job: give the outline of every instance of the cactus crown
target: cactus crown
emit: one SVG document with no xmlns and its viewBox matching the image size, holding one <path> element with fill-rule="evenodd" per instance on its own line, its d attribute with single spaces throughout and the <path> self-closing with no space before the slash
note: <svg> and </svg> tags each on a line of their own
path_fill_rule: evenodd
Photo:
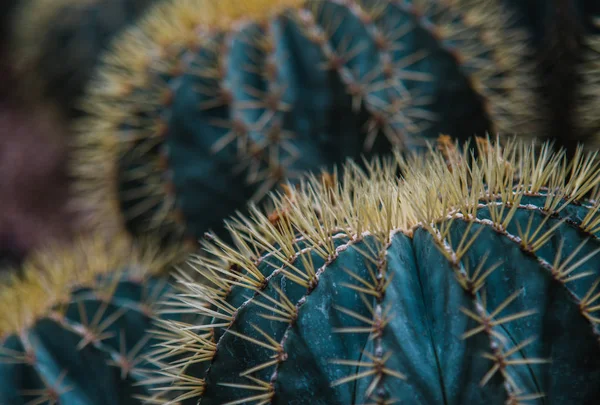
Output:
<svg viewBox="0 0 600 405">
<path fill-rule="evenodd" d="M 600 162 L 579 150 L 571 162 L 546 144 L 539 149 L 513 141 L 504 147 L 479 139 L 476 151 L 459 148 L 444 138 L 428 155 L 376 160 L 364 171 L 351 163 L 345 167 L 342 182 L 334 175 L 315 176 L 273 199 L 274 211 L 269 216 L 254 208 L 250 217 L 241 216 L 228 224 L 235 247 L 213 238 L 205 242 L 206 255 L 190 261 L 209 282 L 201 285 L 182 275 L 179 279 L 182 290 L 173 312 L 185 310 L 205 315 L 207 323 L 193 325 L 162 321 L 164 345 L 153 356 L 163 366 L 160 381 L 173 381 L 167 392 L 180 391 L 180 400 L 203 396 L 202 403 L 287 403 L 301 399 L 318 403 L 349 403 L 353 401 L 434 403 L 469 398 L 477 403 L 522 403 L 548 395 L 553 403 L 583 403 L 596 395 L 593 380 L 600 377 L 600 364 L 593 359 L 600 350 L 598 325 L 600 270 L 589 260 L 598 253 Z M 560 384 L 581 377 L 578 394 Z M 544 293 L 549 294 L 561 310 L 545 308 Z M 168 357 L 175 353 L 188 359 L 168 365 Z M 579 355 L 572 354 L 572 339 L 577 339 Z M 508 262 L 494 263 L 496 256 L 505 257 Z M 480 384 L 469 384 L 474 375 Z M 419 312 L 421 299 L 427 309 Z M 543 336 L 530 336 L 538 330 Z"/>
</svg>

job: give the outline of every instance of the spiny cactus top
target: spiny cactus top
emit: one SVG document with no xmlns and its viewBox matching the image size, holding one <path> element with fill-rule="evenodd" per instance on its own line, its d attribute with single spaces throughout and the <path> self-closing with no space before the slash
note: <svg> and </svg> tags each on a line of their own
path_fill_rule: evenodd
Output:
<svg viewBox="0 0 600 405">
<path fill-rule="evenodd" d="M 365 172 L 352 165 L 346 166 L 342 182 L 330 175 L 314 178 L 274 200 L 275 213 L 269 216 L 255 210 L 251 217 L 241 216 L 228 225 L 236 245 L 230 246 L 217 239 L 205 244 L 210 255 L 192 260 L 198 270 L 213 283 L 201 284 L 182 279 L 180 305 L 210 319 L 202 324 L 161 323 L 166 331 L 163 352 L 187 355 L 187 362 L 164 362 L 162 376 L 174 380 L 169 390 L 180 389 L 181 398 L 201 399 L 201 404 L 467 404 L 591 404 L 600 397 L 600 271 L 599 208 L 600 162 L 579 152 L 570 164 L 561 152 L 515 143 L 502 148 L 481 140 L 475 153 L 441 141 L 441 150 L 414 158 L 374 161 Z"/>
<path fill-rule="evenodd" d="M 527 134 L 534 133 L 529 67 L 523 60 L 526 52 L 524 32 L 511 28 L 510 16 L 494 1 L 452 0 L 248 0 L 178 0 L 162 2 L 116 41 L 81 103 L 90 116 L 76 124 L 81 133 L 73 164 L 80 201 L 95 212 L 92 222 L 101 226 L 104 217 L 123 214 L 130 230 L 137 232 L 155 230 L 199 236 L 251 200 L 257 201 L 277 184 L 302 172 L 340 163 L 347 157 L 358 158 L 363 152 L 387 152 L 392 144 L 399 146 L 423 146 L 426 135 L 436 137 L 441 130 L 467 136 L 490 129 Z"/>
<path fill-rule="evenodd" d="M 18 5 L 10 22 L 12 29 L 9 38 L 13 52 L 11 58 L 22 76 L 24 90 L 28 97 L 49 97 L 60 106 L 62 111 L 70 112 L 91 76 L 100 56 L 106 49 L 112 37 L 133 21 L 155 0 L 21 0 Z"/>
<path fill-rule="evenodd" d="M 49 248 L 33 255 L 23 266 L 22 273 L 0 287 L 0 405 L 46 404 L 77 405 L 130 405 L 142 403 L 137 397 L 148 396 L 148 386 L 142 386 L 152 365 L 144 361 L 144 356 L 156 341 L 147 333 L 159 304 L 169 289 L 167 271 L 182 252 L 160 252 L 150 244 L 145 247 L 134 247 L 126 237 L 117 237 L 109 243 L 90 237 L 69 248 Z"/>
</svg>

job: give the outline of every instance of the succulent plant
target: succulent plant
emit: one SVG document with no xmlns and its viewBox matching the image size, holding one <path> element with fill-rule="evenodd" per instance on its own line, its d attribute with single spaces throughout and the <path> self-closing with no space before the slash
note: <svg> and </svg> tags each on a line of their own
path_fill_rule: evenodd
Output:
<svg viewBox="0 0 600 405">
<path fill-rule="evenodd" d="M 201 323 L 159 322 L 164 330 L 162 356 L 156 360 L 169 392 L 179 390 L 180 398 L 205 404 L 349 404 L 353 403 L 476 404 L 590 404 L 600 396 L 600 273 L 599 208 L 600 162 L 580 149 L 569 163 L 564 152 L 512 140 L 503 146 L 478 138 L 477 148 L 461 147 L 441 137 L 437 149 L 422 155 L 373 160 L 364 171 L 354 164 L 346 165 L 341 179 L 336 175 L 313 176 L 273 200 L 274 210 L 270 216 L 254 207 L 250 216 L 240 216 L 228 222 L 234 245 L 215 237 L 204 243 L 209 255 L 192 259 L 190 263 L 211 282 L 197 284 L 182 278 L 178 310 L 186 309 L 211 319 Z M 175 353 L 188 359 L 169 362 L 167 355 Z"/>
<path fill-rule="evenodd" d="M 0 285 L 0 303 L 2 310 L 0 321 L 0 405 L 47 404 L 76 405 L 131 405 L 141 403 L 151 387 L 144 384 L 146 374 L 153 366 L 143 358 L 155 341 L 148 332 L 159 303 L 169 289 L 167 271 L 173 259 L 178 259 L 176 252 L 160 252 L 150 244 L 136 247 L 125 237 L 118 237 L 108 243 L 92 236 L 68 248 L 54 246 L 35 253 L 25 262 L 20 276 L 14 276 Z"/>
<path fill-rule="evenodd" d="M 92 208 L 91 224 L 102 227 L 103 218 L 120 216 L 135 235 L 146 232 L 197 237 L 252 201 L 256 202 L 282 182 L 302 173 L 341 163 L 346 159 L 390 151 L 391 145 L 417 148 L 441 132 L 468 136 L 488 130 L 534 134 L 536 125 L 533 104 L 525 34 L 511 25 L 510 17 L 496 1 L 450 0 L 429 1 L 383 0 L 263 0 L 239 1 L 178 0 L 159 3 L 115 41 L 81 103 L 88 115 L 76 124 L 78 131 L 73 166 L 79 203 Z"/>
<path fill-rule="evenodd" d="M 105 51 L 113 37 L 125 27 L 130 24 L 152 4 L 154 0 L 23 0 L 18 2 L 16 9 L 11 10 L 9 41 L 12 51 L 11 59 L 21 77 L 20 82 L 23 92 L 36 99 L 49 98 L 66 113 L 74 113 L 75 101 L 80 97 L 87 82 L 91 77 L 100 56 Z"/>
</svg>

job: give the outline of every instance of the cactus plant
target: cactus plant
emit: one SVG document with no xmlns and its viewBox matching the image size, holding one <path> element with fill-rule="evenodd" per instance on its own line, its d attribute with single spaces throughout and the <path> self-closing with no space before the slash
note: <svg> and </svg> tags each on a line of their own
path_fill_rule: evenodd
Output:
<svg viewBox="0 0 600 405">
<path fill-rule="evenodd" d="M 527 134 L 535 133 L 535 112 L 529 100 L 532 94 L 529 66 L 524 60 L 527 53 L 523 32 L 511 26 L 510 17 L 496 1 L 448 0 L 346 0 L 268 0 L 236 1 L 179 0 L 161 2 L 116 41 L 81 102 L 88 115 L 76 124 L 78 130 L 73 167 L 79 203 L 95 210 L 90 223 L 100 227 L 105 217 L 121 215 L 133 233 L 151 232 L 198 237 L 250 201 L 258 201 L 278 184 L 300 173 L 343 162 L 347 157 L 358 158 L 361 154 L 389 152 L 390 146 L 423 147 L 425 137 L 437 137 L 440 131 L 468 136 L 490 129 Z"/>
<path fill-rule="evenodd" d="M 235 245 L 228 244 L 215 237 L 204 243 L 209 255 L 191 260 L 197 271 L 213 282 L 202 284 L 182 280 L 179 301 L 183 308 L 207 316 L 210 321 L 194 324 L 159 321 L 164 331 L 164 352 L 187 356 L 187 361 L 170 362 L 164 356 L 156 360 L 169 392 L 179 389 L 182 398 L 201 400 L 200 404 L 349 404 L 353 403 L 476 404 L 591 404 L 600 396 L 600 317 L 599 208 L 600 162 L 580 150 L 569 163 L 563 151 L 553 151 L 547 143 L 540 148 L 512 140 L 503 147 L 480 138 L 476 148 L 462 148 L 443 137 L 437 149 L 422 155 L 375 160 L 364 171 L 351 163 L 345 167 L 341 181 L 336 175 L 315 176 L 273 200 L 276 215 L 267 215 L 255 207 L 251 216 L 240 216 L 228 223 Z"/>
<path fill-rule="evenodd" d="M 600 82 L 600 19 L 595 18 L 595 32 L 585 37 L 586 52 L 584 53 L 583 62 L 578 66 L 582 79 L 583 84 L 581 86 L 579 95 L 581 101 L 578 106 L 577 113 L 580 135 L 586 142 L 596 148 L 600 148 L 600 125 L 597 118 L 600 105 L 600 99 L 598 95 L 598 91 Z"/>
<path fill-rule="evenodd" d="M 16 9 L 11 11 L 9 40 L 13 51 L 11 56 L 12 62 L 20 74 L 24 93 L 31 97 L 40 98 L 48 98 L 67 113 L 73 114 L 76 100 L 80 97 L 87 82 L 91 77 L 99 57 L 106 49 L 113 37 L 125 27 L 130 24 L 152 4 L 155 0 L 94 0 L 90 1 L 72 0 L 25 0 L 18 2 Z"/>
<path fill-rule="evenodd" d="M 160 253 L 152 244 L 136 247 L 125 237 L 118 237 L 110 242 L 94 237 L 88 237 L 67 248 L 54 246 L 33 254 L 23 265 L 20 276 L 14 276 L 0 285 L 0 304 L 2 311 L 0 318 L 0 405 L 44 404 L 81 405 L 130 405 L 142 403 L 136 396 L 147 396 L 148 386 L 140 385 L 151 365 L 144 362 L 144 355 L 154 343 L 152 336 L 147 333 L 158 304 L 170 287 L 166 271 L 181 252 L 172 251 Z"/>
<path fill-rule="evenodd" d="M 535 100 L 541 121 L 540 132 L 560 146 L 565 147 L 570 154 L 575 153 L 578 145 L 583 142 L 588 149 L 597 149 L 599 145 L 597 133 L 599 126 L 596 119 L 598 112 L 598 42 L 598 27 L 595 27 L 594 20 L 600 13 L 599 2 L 592 0 L 533 0 L 529 1 L 505 0 L 507 7 L 515 11 L 515 15 L 520 16 L 518 24 L 530 33 L 533 63 L 536 65 L 534 79 L 537 84 Z"/>
</svg>

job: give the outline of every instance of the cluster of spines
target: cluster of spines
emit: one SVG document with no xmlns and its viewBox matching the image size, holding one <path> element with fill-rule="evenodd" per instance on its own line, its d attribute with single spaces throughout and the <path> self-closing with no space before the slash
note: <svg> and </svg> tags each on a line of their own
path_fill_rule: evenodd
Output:
<svg viewBox="0 0 600 405">
<path fill-rule="evenodd" d="M 217 6 L 198 0 L 159 5 L 136 27 L 125 33 L 105 60 L 106 64 L 98 73 L 99 78 L 90 88 L 83 107 L 94 117 L 81 123 L 84 134 L 78 140 L 82 149 L 97 148 L 93 158 L 83 151 L 74 163 L 84 204 L 96 207 L 97 219 L 119 214 L 119 198 L 135 201 L 143 196 L 144 200 L 126 211 L 125 216 L 130 219 L 155 209 L 149 228 L 165 226 L 181 230 L 186 222 L 178 208 L 168 169 L 168 151 L 163 147 L 155 159 L 150 152 L 163 143 L 175 91 L 184 74 L 192 74 L 212 85 L 197 89 L 207 100 L 200 110 L 228 107 L 231 118 L 216 119 L 209 124 L 226 132 L 212 147 L 215 153 L 232 143 L 236 145 L 239 164 L 234 169 L 247 171 L 247 182 L 257 185 L 254 199 L 258 200 L 278 183 L 294 175 L 293 165 L 300 156 L 293 143 L 293 135 L 282 127 L 280 115 L 288 109 L 284 84 L 279 83 L 280 67 L 275 62 L 279 51 L 272 40 L 274 26 L 268 19 L 283 11 L 280 17 L 293 20 L 308 40 L 319 46 L 325 59 L 320 68 L 336 72 L 357 111 L 367 111 L 365 146 L 369 149 L 381 133 L 395 145 L 421 141 L 418 135 L 435 117 L 423 107 L 431 101 L 429 94 L 412 94 L 406 82 L 430 82 L 436 79 L 407 68 L 427 58 L 422 50 L 394 60 L 402 49 L 402 39 L 416 27 L 432 34 L 443 48 L 449 49 L 474 89 L 481 97 L 495 129 L 505 132 L 536 132 L 524 124 L 533 122 L 534 111 L 524 107 L 531 92 L 522 31 L 510 29 L 510 16 L 495 2 L 484 5 L 470 1 L 446 0 L 432 3 L 420 1 L 284 1 L 273 4 L 256 1 L 242 7 L 226 2 Z M 257 53 L 248 57 L 264 62 L 264 66 L 239 67 L 259 76 L 266 82 L 266 90 L 248 89 L 246 102 L 235 99 L 231 82 L 227 84 L 227 58 L 235 33 L 248 28 L 248 23 L 256 23 L 246 42 Z M 363 25 L 375 49 L 370 49 L 336 32 L 341 23 L 327 6 L 343 7 Z M 352 62 L 362 52 L 378 53 L 366 72 L 356 71 Z M 124 182 L 140 180 L 142 184 L 120 197 L 115 189 L 115 176 L 125 176 Z M 139 167 L 133 173 L 120 173 L 116 161 L 130 156 Z M 407 24 L 392 23 L 386 17 L 389 6 L 407 16 Z M 204 67 L 193 62 L 199 49 L 203 52 Z M 330 23 L 317 24 L 320 16 Z M 263 113 L 247 122 L 256 111 Z"/>
<path fill-rule="evenodd" d="M 200 397 L 206 388 L 204 379 L 188 370 L 198 363 L 212 364 L 223 336 L 230 334 L 273 352 L 272 357 L 242 372 L 245 382 L 220 384 L 247 391 L 250 395 L 229 404 L 248 402 L 266 404 L 276 395 L 273 380 L 257 378 L 251 374 L 268 367 L 278 366 L 288 358 L 281 343 L 253 325 L 245 325 L 246 333 L 233 331 L 239 311 L 253 303 L 270 312 L 265 318 L 293 325 L 308 295 L 315 291 L 326 269 L 345 251 L 352 249 L 362 257 L 371 280 L 344 269 L 352 282 L 341 285 L 376 301 L 374 305 L 365 302 L 367 316 L 352 308 L 335 307 L 337 311 L 353 318 L 358 324 L 335 332 L 369 333 L 373 338 L 372 351 L 364 354 L 370 360 L 332 359 L 335 364 L 352 366 L 359 371 L 331 382 L 333 386 L 365 380 L 369 403 L 392 403 L 399 398 L 387 398 L 383 381 L 387 378 L 406 379 L 406 375 L 385 363 L 390 359 L 380 338 L 393 315 L 383 303 L 386 290 L 393 281 L 388 276 L 387 250 L 396 233 L 412 237 L 421 229 L 425 230 L 452 268 L 461 287 L 472 301 L 472 309 L 462 308 L 462 312 L 476 324 L 461 337 L 468 340 L 483 333 L 489 340 L 489 352 L 482 355 L 492 363 L 479 382 L 483 387 L 493 378 L 501 378 L 510 404 L 527 403 L 542 397 L 545 393 L 524 391 L 512 369 L 546 363 L 550 359 L 526 357 L 521 354 L 537 337 L 508 346 L 503 326 L 534 314 L 532 310 L 506 311 L 524 291 L 517 290 L 491 309 L 480 290 L 499 265 L 485 256 L 471 267 L 466 256 L 484 228 L 489 228 L 504 236 L 535 260 L 562 286 L 573 285 L 566 290 L 597 335 L 600 324 L 600 279 L 581 284 L 577 281 L 599 275 L 592 271 L 584 271 L 584 267 L 600 250 L 583 249 L 590 239 L 597 239 L 600 220 L 597 203 L 600 168 L 594 155 L 585 156 L 580 148 L 571 163 L 566 162 L 563 152 L 553 153 L 548 145 L 538 149 L 514 143 L 503 149 L 481 140 L 478 145 L 479 158 L 466 167 L 471 155 L 446 142 L 426 159 L 405 159 L 399 156 L 395 161 L 376 161 L 365 172 L 352 165 L 346 167 L 343 184 L 331 181 L 331 177 L 312 178 L 298 190 L 289 188 L 287 194 L 276 199 L 277 220 L 255 209 L 251 218 L 242 217 L 229 225 L 235 245 L 230 246 L 215 238 L 204 245 L 210 255 L 192 260 L 199 273 L 210 282 L 203 284 L 193 283 L 187 275 L 180 278 L 183 291 L 175 310 L 185 309 L 200 313 L 213 320 L 206 324 L 190 325 L 162 322 L 164 345 L 155 355 L 158 363 L 163 363 L 162 382 L 173 381 L 168 390 L 183 392 L 180 399 Z M 566 226 L 589 236 L 565 258 L 562 242 L 552 259 L 536 253 L 553 238 L 558 226 Z M 282 276 L 306 290 L 306 295 L 296 301 L 285 295 L 273 280 Z M 587 213 L 574 222 L 566 212 L 570 204 L 586 208 Z M 459 241 L 453 241 L 450 231 L 452 223 L 464 223 L 464 231 Z M 168 356 L 185 353 L 188 359 L 168 366 Z M 229 302 L 232 292 L 241 290 L 253 296 Z M 515 218 L 518 212 L 530 213 L 529 222 L 523 227 Z M 523 197 L 539 197 L 539 205 L 521 204 Z M 536 214 L 545 217 L 538 226 L 532 227 L 532 219 Z M 488 209 L 489 218 L 477 218 L 477 211 Z M 402 180 L 394 179 L 398 168 L 405 174 Z"/>
</svg>

